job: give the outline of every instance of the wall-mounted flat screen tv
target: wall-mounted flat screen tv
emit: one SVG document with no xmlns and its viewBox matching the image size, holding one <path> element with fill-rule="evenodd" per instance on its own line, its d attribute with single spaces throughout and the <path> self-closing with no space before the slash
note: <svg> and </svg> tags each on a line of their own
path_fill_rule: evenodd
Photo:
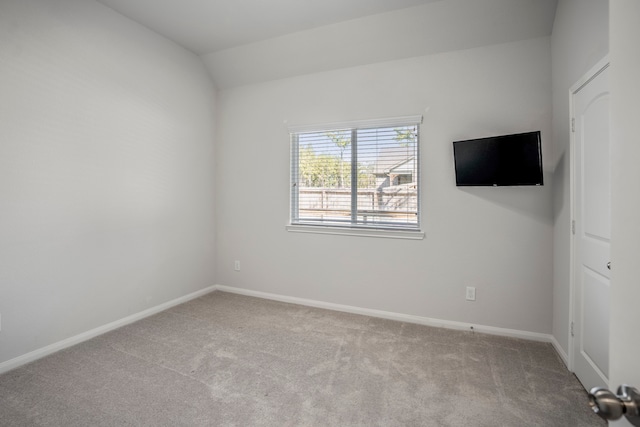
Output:
<svg viewBox="0 0 640 427">
<path fill-rule="evenodd" d="M 499 136 L 453 142 L 456 180 L 456 186 L 543 186 L 543 176 L 541 142 L 541 135 L 539 131 Z"/>
</svg>

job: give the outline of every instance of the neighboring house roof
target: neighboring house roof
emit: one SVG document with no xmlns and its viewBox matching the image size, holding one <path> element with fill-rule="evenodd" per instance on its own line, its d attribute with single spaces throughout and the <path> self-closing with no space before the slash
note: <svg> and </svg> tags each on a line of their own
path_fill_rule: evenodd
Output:
<svg viewBox="0 0 640 427">
<path fill-rule="evenodd" d="M 379 151 L 376 164 L 374 165 L 373 172 L 376 175 L 387 175 L 391 173 L 398 174 L 407 174 L 412 173 L 415 169 L 415 158 L 413 155 L 413 150 L 405 147 L 385 147 Z"/>
<path fill-rule="evenodd" d="M 387 172 L 389 174 L 410 174 L 414 172 L 415 168 L 415 157 L 411 157 L 407 159 L 390 168 Z"/>
</svg>

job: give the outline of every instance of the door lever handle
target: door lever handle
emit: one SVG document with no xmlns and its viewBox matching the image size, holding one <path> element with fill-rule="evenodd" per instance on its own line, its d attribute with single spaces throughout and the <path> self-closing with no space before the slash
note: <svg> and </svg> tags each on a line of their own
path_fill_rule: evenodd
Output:
<svg viewBox="0 0 640 427">
<path fill-rule="evenodd" d="M 617 391 L 617 395 L 607 389 L 599 387 L 592 388 L 589 393 L 589 404 L 591 408 L 597 415 L 606 420 L 618 420 L 624 415 L 631 424 L 637 427 L 640 427 L 640 393 L 636 388 L 625 385 L 621 385 Z"/>
<path fill-rule="evenodd" d="M 611 270 L 611 264 L 610 260 L 607 264 L 607 269 L 610 270 Z"/>
</svg>

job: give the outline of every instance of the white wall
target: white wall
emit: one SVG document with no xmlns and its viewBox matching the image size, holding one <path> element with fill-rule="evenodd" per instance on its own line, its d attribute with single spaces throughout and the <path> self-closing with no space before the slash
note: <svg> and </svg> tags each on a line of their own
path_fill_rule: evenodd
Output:
<svg viewBox="0 0 640 427">
<path fill-rule="evenodd" d="M 557 0 L 448 0 L 444 1 L 431 1 L 420 5 L 367 16 L 287 34 L 212 52 L 201 56 L 211 72 L 217 87 L 226 88 L 313 73 L 388 61 L 548 36 L 551 31 Z"/>
<path fill-rule="evenodd" d="M 640 388 L 640 371 L 637 366 L 640 349 L 637 327 L 640 323 L 640 311 L 637 306 L 640 299 L 640 286 L 638 278 L 638 261 L 640 257 L 640 192 L 637 187 L 640 182 L 640 169 L 637 164 L 640 157 L 640 139 L 638 131 L 638 118 L 640 114 L 640 86 L 638 82 L 638 71 L 640 67 L 640 52 L 636 43 L 640 38 L 640 3 L 636 0 L 615 0 L 610 3 L 611 89 L 612 150 L 612 263 L 610 349 L 610 386 L 613 391 L 621 384 L 628 384 Z M 631 425 L 625 421 L 618 425 Z"/>
<path fill-rule="evenodd" d="M 452 140 L 533 130 L 543 131 L 543 161 L 551 168 L 551 65 L 549 37 L 307 75 L 220 91 L 218 101 L 216 218 L 219 283 L 240 288 L 400 313 L 550 334 L 552 325 L 552 202 L 550 181 L 543 187 L 461 189 L 454 186 Z M 289 144 L 286 124 L 305 124 L 417 114 L 425 115 L 422 131 L 422 211 L 426 240 L 415 241 L 291 233 L 284 230 L 289 216 Z M 465 302 L 464 289 L 468 285 L 477 286 L 477 302 Z M 232 263 L 240 259 L 243 270 L 234 273 Z"/>
<path fill-rule="evenodd" d="M 582 76 L 608 53 L 608 1 L 600 0 L 559 0 L 551 41 L 552 51 L 553 126 L 553 149 L 552 164 L 554 188 L 553 193 L 554 228 L 553 259 L 554 270 L 553 275 L 554 288 L 553 293 L 553 335 L 566 354 L 569 346 L 570 266 L 570 187 L 569 172 L 570 154 L 568 149 L 570 140 L 569 90 Z"/>
<path fill-rule="evenodd" d="M 214 90 L 202 63 L 196 56 L 92 0 L 3 0 L 0 4 L 0 304 L 3 328 L 0 332 L 0 358 L 2 362 L 214 284 L 214 209 L 213 116 Z"/>
</svg>

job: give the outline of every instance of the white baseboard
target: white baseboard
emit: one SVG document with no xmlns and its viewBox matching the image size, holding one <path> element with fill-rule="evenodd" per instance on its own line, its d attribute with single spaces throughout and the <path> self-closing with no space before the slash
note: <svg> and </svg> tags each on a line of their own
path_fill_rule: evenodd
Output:
<svg viewBox="0 0 640 427">
<path fill-rule="evenodd" d="M 272 300 L 331 310 L 363 315 L 435 327 L 469 331 L 472 327 L 477 332 L 551 343 L 566 365 L 568 361 L 567 355 L 557 341 L 552 335 L 497 327 L 466 323 L 384 311 L 287 296 L 220 285 L 214 285 L 156 306 L 143 311 L 55 343 L 9 360 L 0 364 L 0 374 L 11 370 L 51 354 L 139 320 L 214 291 L 221 291 Z"/>
<path fill-rule="evenodd" d="M 175 299 L 107 324 L 66 339 L 41 348 L 1 363 L 0 364 L 0 374 L 11 370 L 61 350 L 67 348 L 105 333 L 118 328 L 142 319 L 188 301 L 199 297 L 216 290 L 217 286 L 211 286 L 192 293 Z"/>
<path fill-rule="evenodd" d="M 569 359 L 568 355 L 556 339 L 555 336 L 551 336 L 551 343 L 558 354 L 567 368 L 569 367 Z"/>
<path fill-rule="evenodd" d="M 268 293 L 221 285 L 214 285 L 215 289 L 220 291 L 273 300 L 331 310 L 351 313 L 429 326 L 468 331 L 473 327 L 473 331 L 495 335 L 518 338 L 537 341 L 553 343 L 554 339 L 552 335 L 504 328 L 431 318 L 364 308 L 300 298 Z"/>
</svg>

